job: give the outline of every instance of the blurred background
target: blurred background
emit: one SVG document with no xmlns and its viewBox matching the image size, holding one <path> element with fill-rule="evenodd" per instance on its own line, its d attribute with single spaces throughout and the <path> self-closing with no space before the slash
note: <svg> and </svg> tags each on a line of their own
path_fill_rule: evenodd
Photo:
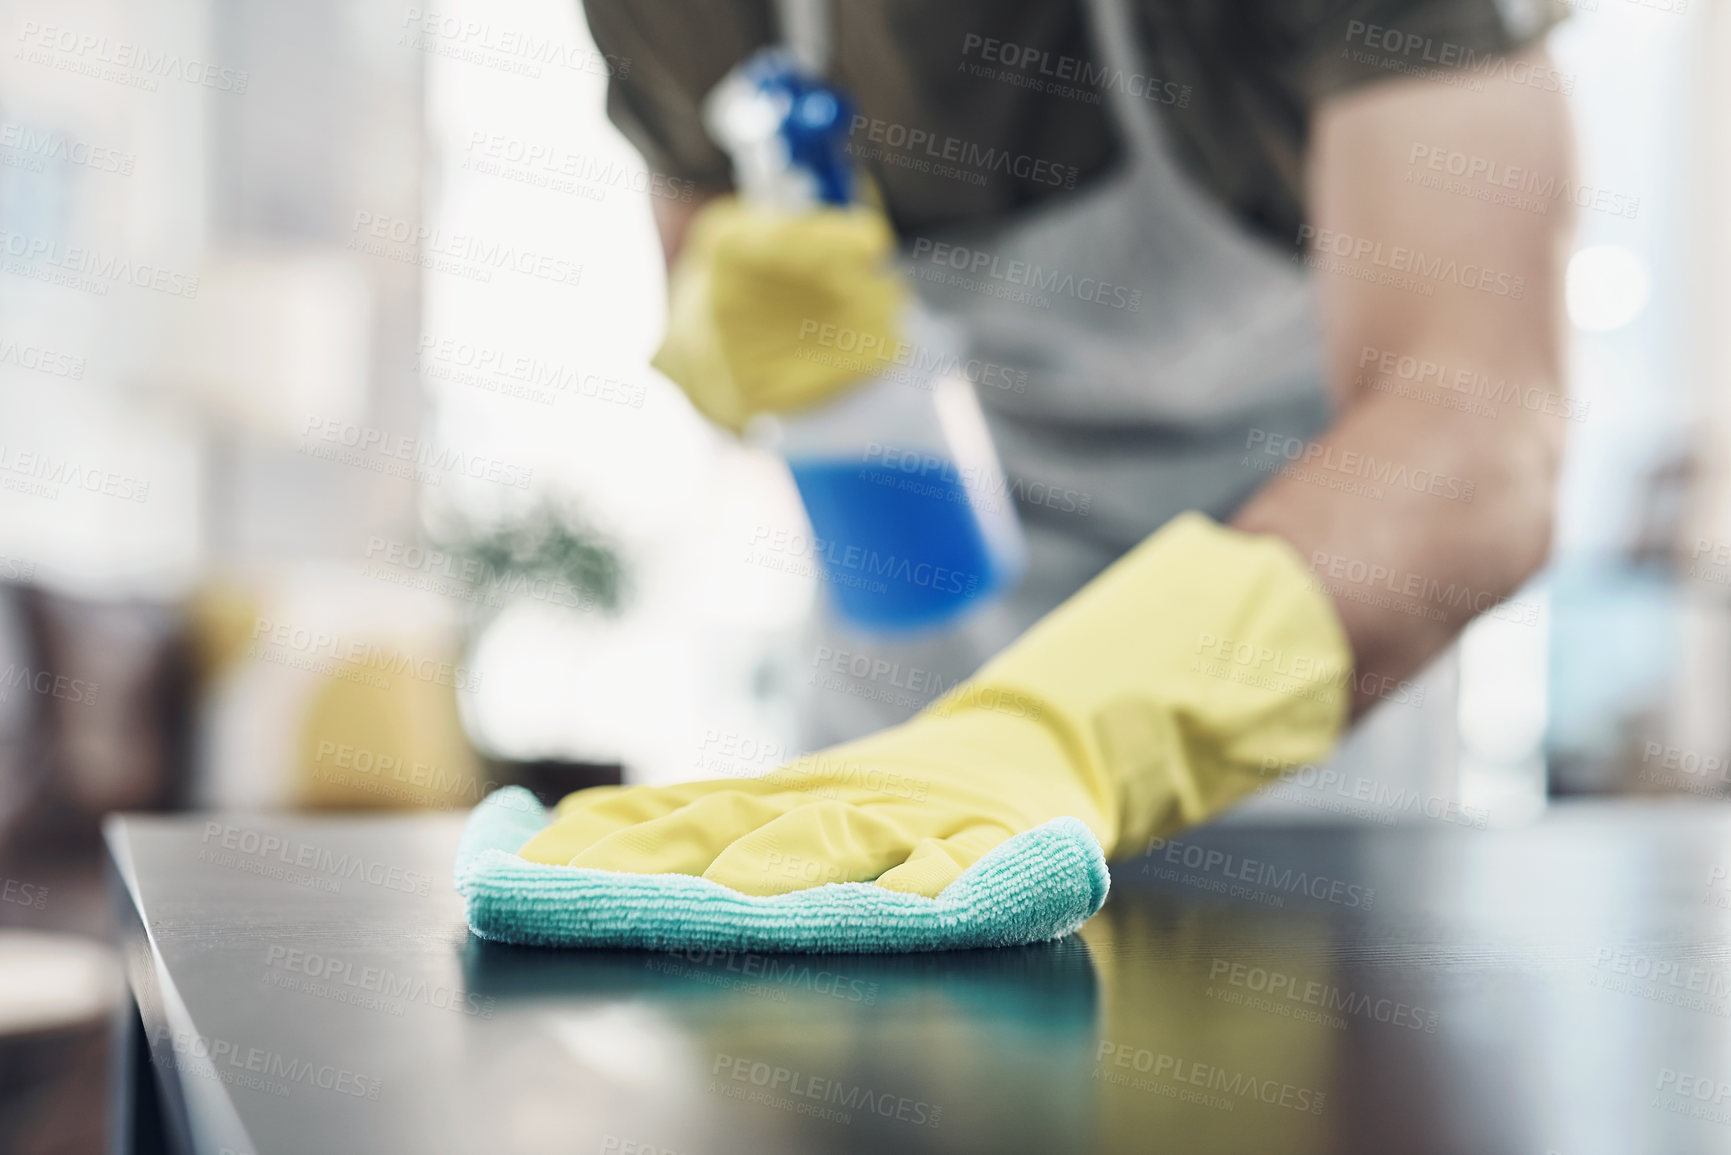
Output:
<svg viewBox="0 0 1731 1155">
<path fill-rule="evenodd" d="M 821 592 L 805 567 L 758 544 L 804 523 L 797 496 L 779 461 L 715 433 L 647 363 L 662 325 L 663 270 L 649 198 L 669 194 L 604 117 L 609 60 L 595 50 L 574 0 L 451 0 L 435 10 L 373 0 L 4 0 L 0 6 L 0 856 L 0 1151 L 87 1151 L 103 1146 L 104 1017 L 121 987 L 105 948 L 99 822 L 104 811 L 185 808 L 404 809 L 465 807 L 507 781 L 555 795 L 584 784 L 758 774 L 792 754 L 794 694 L 813 669 L 801 632 Z M 1475 622 L 1460 645 L 1455 800 L 1492 824 L 1530 822 L 1554 795 L 1629 792 L 1731 797 L 1731 390 L 1731 197 L 1726 3 L 1580 0 L 1550 46 L 1574 86 L 1584 184 L 1613 196 L 1583 212 L 1567 286 L 1577 410 L 1553 563 L 1510 612 Z"/>
</svg>

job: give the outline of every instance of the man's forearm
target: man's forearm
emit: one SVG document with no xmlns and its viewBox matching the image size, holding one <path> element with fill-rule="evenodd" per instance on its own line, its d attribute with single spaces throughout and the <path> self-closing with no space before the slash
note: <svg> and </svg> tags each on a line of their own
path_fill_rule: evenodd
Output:
<svg viewBox="0 0 1731 1155">
<path fill-rule="evenodd" d="M 1276 478 L 1241 511 L 1233 524 L 1249 532 L 1272 533 L 1293 542 L 1333 600 L 1355 654 L 1354 716 L 1375 703 L 1390 683 L 1411 675 L 1446 645 L 1472 617 L 1513 593 L 1542 563 L 1548 546 L 1563 419 L 1502 404 L 1495 420 L 1392 393 L 1375 393 L 1357 402 L 1293 464 L 1299 476 Z M 1464 364 L 1456 351 L 1439 347 L 1412 351 L 1415 360 L 1455 368 Z M 1524 396 L 1561 398 L 1555 381 L 1520 382 Z"/>
<path fill-rule="evenodd" d="M 1474 92 L 1417 80 L 1376 86 L 1326 105 L 1314 125 L 1310 174 L 1311 240 L 1325 328 L 1329 378 L 1341 411 L 1336 423 L 1238 514 L 1239 528 L 1282 535 L 1298 548 L 1333 598 L 1356 655 L 1355 714 L 1374 704 L 1387 679 L 1405 678 L 1430 660 L 1476 615 L 1514 592 L 1542 563 L 1549 545 L 1556 475 L 1571 408 L 1565 396 L 1561 288 L 1572 232 L 1572 205 L 1560 197 L 1537 214 L 1426 181 L 1431 157 L 1470 153 L 1566 183 L 1573 173 L 1572 141 L 1563 97 L 1500 81 Z M 1388 272 L 1389 254 L 1405 250 L 1407 277 L 1365 277 Z"/>
<path fill-rule="evenodd" d="M 709 187 L 699 187 L 693 199 L 689 201 L 675 200 L 663 197 L 650 197 L 653 216 L 661 243 L 666 267 L 671 270 L 682 250 L 692 222 L 698 213 L 711 201 L 724 194 L 726 190 Z"/>
</svg>

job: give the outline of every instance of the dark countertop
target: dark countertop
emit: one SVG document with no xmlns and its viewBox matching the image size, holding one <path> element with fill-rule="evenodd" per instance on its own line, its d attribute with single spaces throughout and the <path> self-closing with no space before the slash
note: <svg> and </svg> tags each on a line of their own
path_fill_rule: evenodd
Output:
<svg viewBox="0 0 1731 1155">
<path fill-rule="evenodd" d="M 449 877 L 461 818 L 116 817 L 107 825 L 126 960 L 171 1136 L 205 1153 L 608 1152 L 1041 1151 L 1609 1153 L 1731 1151 L 1731 809 L 1687 803 L 1562 803 L 1535 827 L 1503 833 L 1432 823 L 1421 829 L 1328 826 L 1211 828 L 1115 869 L 1112 898 L 1078 938 L 1034 948 L 901 957 L 642 954 L 529 950 L 472 941 Z"/>
</svg>

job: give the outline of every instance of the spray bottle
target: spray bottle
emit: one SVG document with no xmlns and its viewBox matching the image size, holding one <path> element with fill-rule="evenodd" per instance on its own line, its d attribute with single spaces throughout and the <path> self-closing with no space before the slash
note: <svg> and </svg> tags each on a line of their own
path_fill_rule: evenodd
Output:
<svg viewBox="0 0 1731 1155">
<path fill-rule="evenodd" d="M 835 610 L 846 624 L 873 634 L 908 634 L 942 627 L 1013 589 L 1025 566 L 1025 546 L 1009 492 L 972 384 L 962 370 L 964 345 L 958 333 L 915 302 L 901 320 L 905 352 L 893 369 L 851 387 L 835 399 L 793 413 L 757 418 L 747 435 L 781 453 L 790 469 L 811 524 Z M 844 96 L 801 71 L 787 52 L 770 48 L 753 56 L 724 78 L 706 100 L 704 114 L 709 133 L 730 152 L 741 197 L 770 210 L 794 213 L 855 203 L 856 175 L 844 151 L 852 110 Z"/>
</svg>

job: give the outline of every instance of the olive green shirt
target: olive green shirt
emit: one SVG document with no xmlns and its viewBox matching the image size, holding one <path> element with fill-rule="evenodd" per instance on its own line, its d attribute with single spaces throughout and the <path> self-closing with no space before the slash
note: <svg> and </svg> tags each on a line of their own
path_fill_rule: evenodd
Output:
<svg viewBox="0 0 1731 1155">
<path fill-rule="evenodd" d="M 829 77 L 856 102 L 848 150 L 879 184 L 894 224 L 905 234 L 1019 211 L 1087 184 L 1117 161 L 1121 147 L 1104 93 L 1119 88 L 1157 108 L 1181 165 L 1248 226 L 1290 246 L 1303 219 L 1303 166 L 1311 115 L 1322 100 L 1356 85 L 1405 77 L 1471 90 L 1500 75 L 1537 87 L 1568 91 L 1571 79 L 1551 68 L 1523 69 L 1505 57 L 1542 35 L 1564 11 L 1557 0 L 1129 0 L 1146 71 L 1124 75 L 1106 64 L 1089 44 L 1082 0 L 831 0 L 833 55 Z M 772 0 L 583 0 L 597 47 L 611 58 L 608 114 L 657 172 L 702 186 L 727 187 L 731 165 L 700 124 L 701 99 L 734 64 L 779 38 Z"/>
</svg>

